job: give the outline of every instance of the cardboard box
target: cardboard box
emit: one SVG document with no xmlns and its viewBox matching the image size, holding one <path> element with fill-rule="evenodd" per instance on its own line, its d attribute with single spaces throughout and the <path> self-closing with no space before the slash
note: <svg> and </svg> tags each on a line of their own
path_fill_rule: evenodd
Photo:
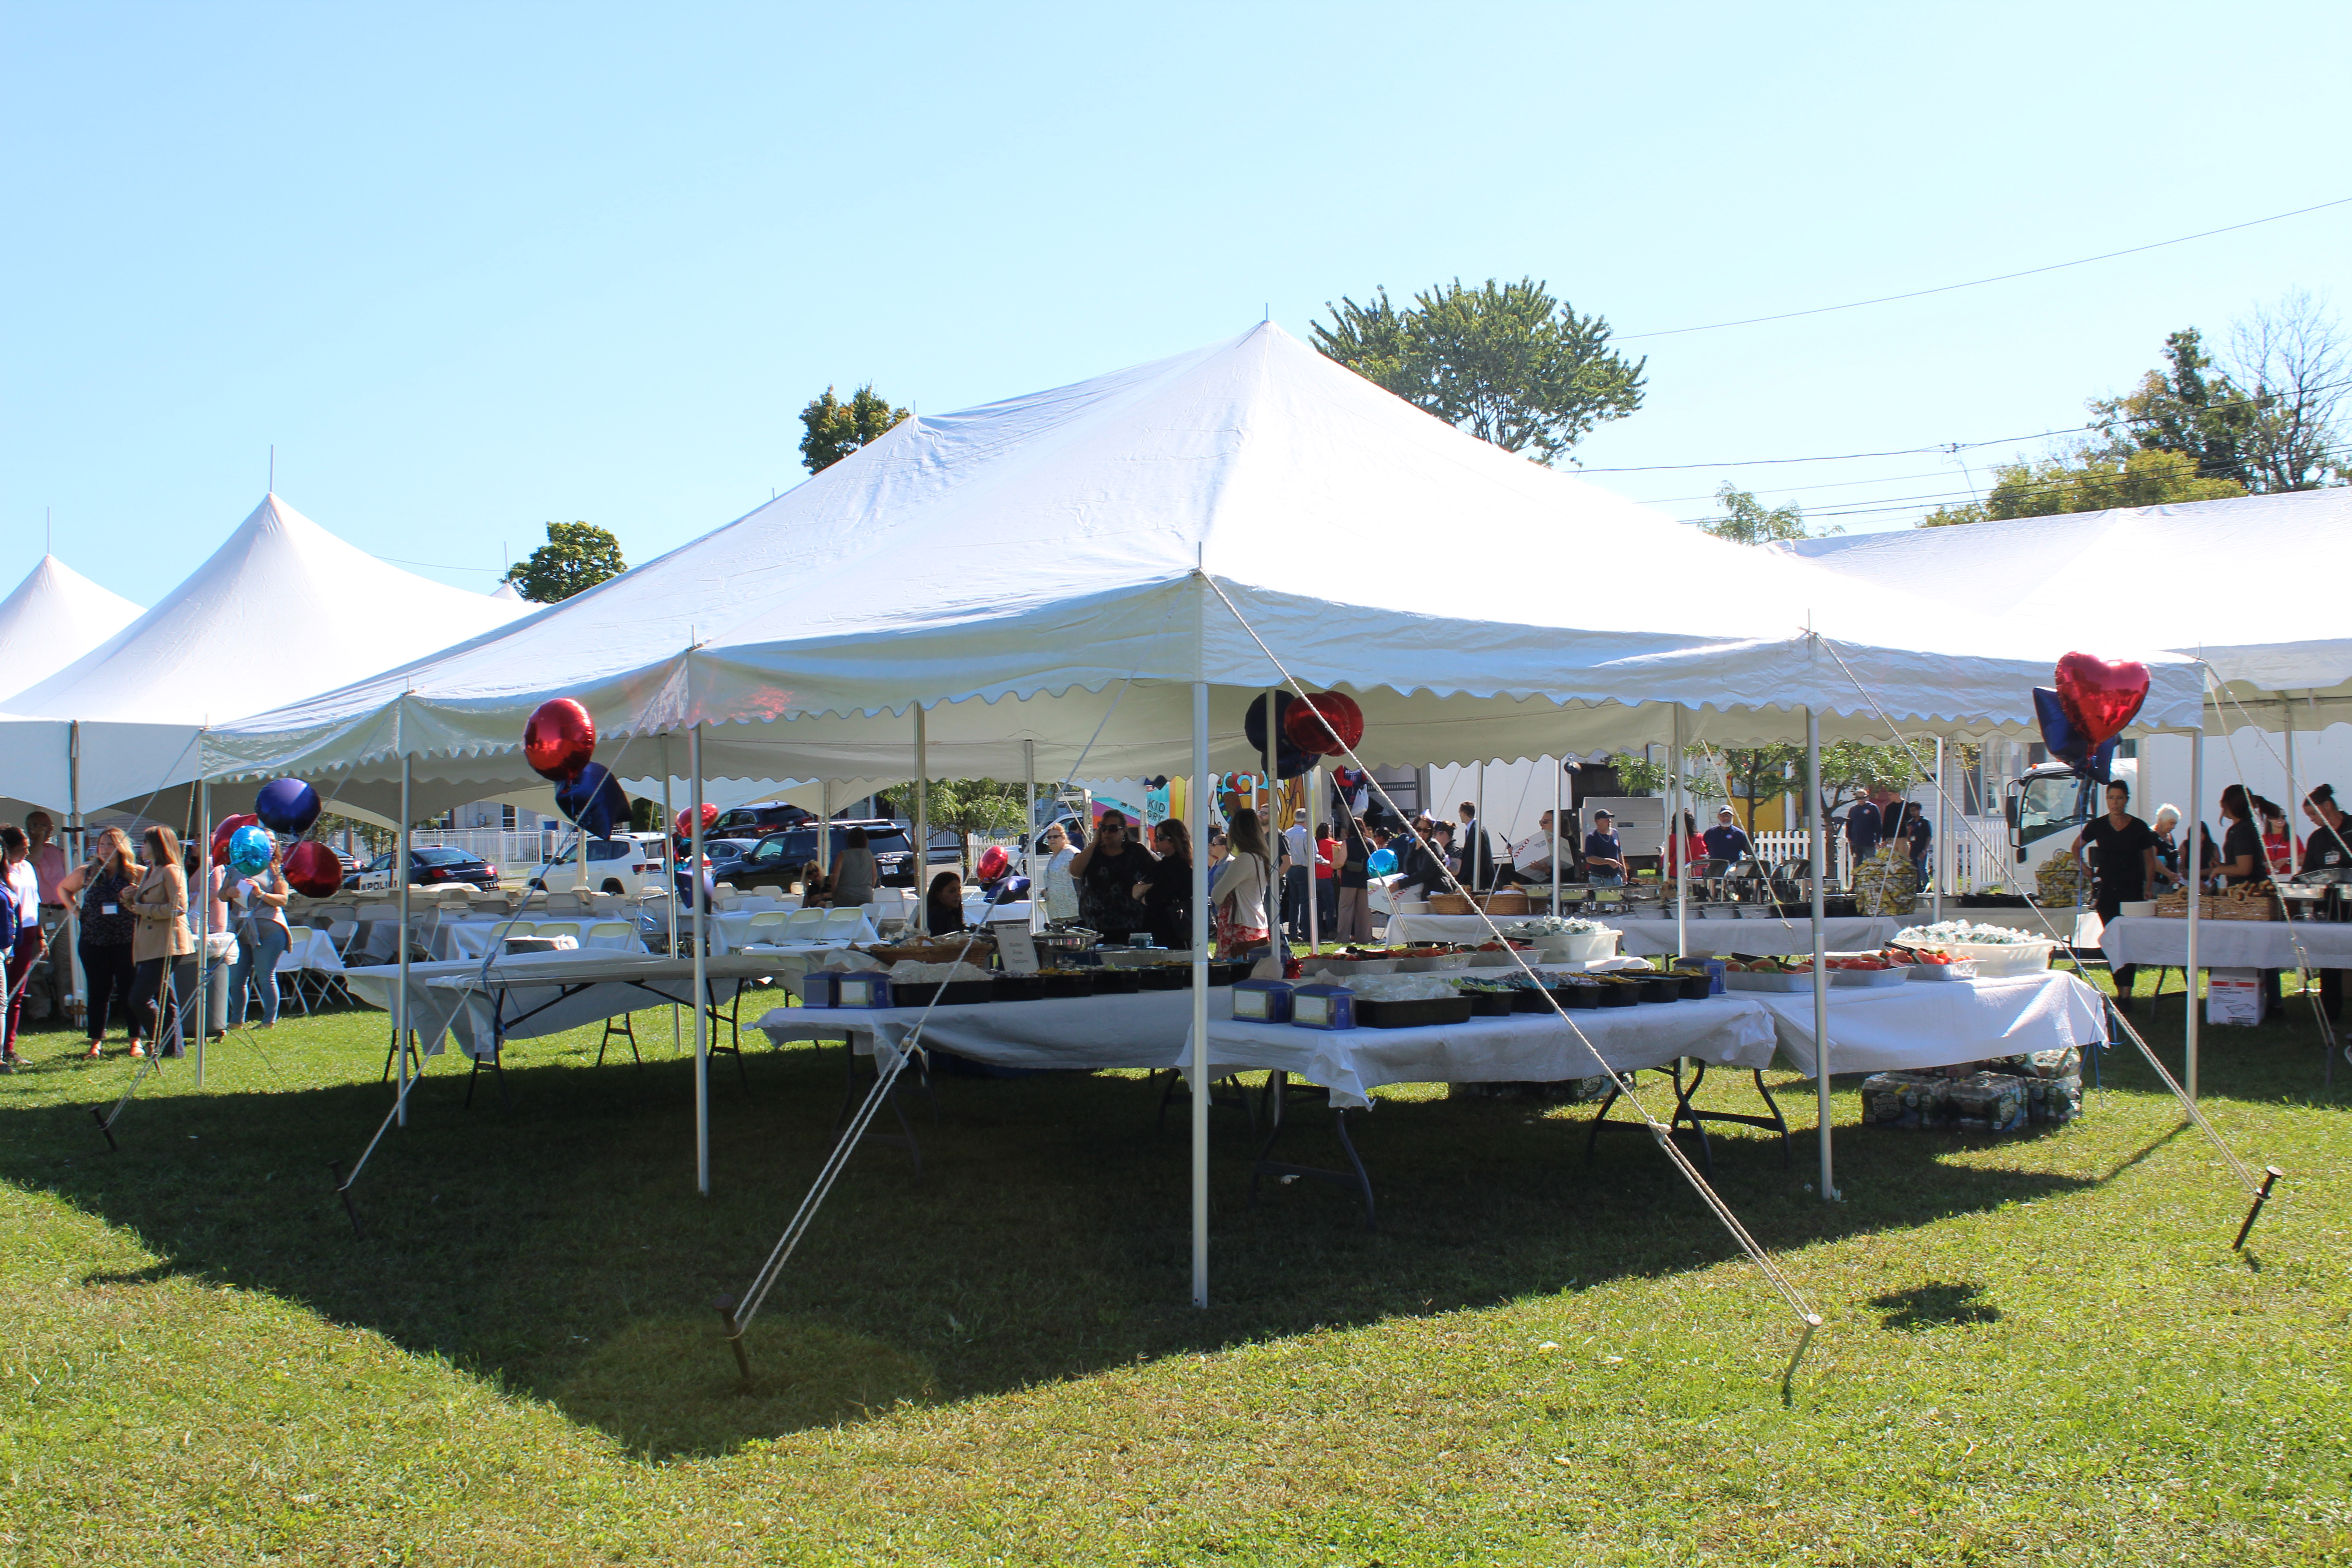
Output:
<svg viewBox="0 0 2352 1568">
<path fill-rule="evenodd" d="M 2263 991 L 2260 972 L 2253 969 L 2216 969 L 2209 972 L 2206 1021 L 2209 1025 L 2259 1026 L 2263 1018 Z"/>
</svg>

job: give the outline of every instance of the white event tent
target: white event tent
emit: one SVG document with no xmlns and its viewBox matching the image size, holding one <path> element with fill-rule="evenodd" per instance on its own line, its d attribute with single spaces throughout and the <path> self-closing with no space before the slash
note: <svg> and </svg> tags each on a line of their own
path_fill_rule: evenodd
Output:
<svg viewBox="0 0 2352 1568">
<path fill-rule="evenodd" d="M 1242 713 L 1281 676 L 1256 637 L 1303 682 L 1352 692 L 1365 710 L 1364 762 L 1419 763 L 1589 751 L 1666 739 L 1688 714 L 1720 742 L 1885 735 L 1889 725 L 1949 736 L 2024 731 L 2063 643 L 1998 634 L 1919 598 L 1864 592 L 1817 567 L 1705 536 L 1574 477 L 1536 466 L 1420 412 L 1266 324 L 1203 350 L 948 416 L 920 416 L 747 516 L 499 634 L 206 733 L 205 769 L 216 778 L 296 772 L 345 798 L 394 800 L 404 781 L 474 792 L 527 783 L 519 733 L 540 700 L 569 695 L 595 715 L 605 763 L 626 777 L 682 738 L 691 778 L 1192 774 L 1253 766 Z M 2143 726 L 2195 724 L 2199 693 L 2192 666 L 2158 657 Z M 1193 1097 L 1195 1296 L 1205 1300 L 1206 1095 Z M 1206 981 L 1196 973 L 1194 1051 L 1204 1064 Z"/>
<path fill-rule="evenodd" d="M 141 615 L 141 607 L 80 575 L 52 554 L 47 554 L 0 605 L 0 671 L 20 686 L 38 682 L 108 639 Z M 0 798 L 0 812 L 17 822 L 37 804 L 27 799 Z"/>
<path fill-rule="evenodd" d="M 269 494 L 207 560 L 159 603 L 60 668 L 0 702 L 0 792 L 65 813 L 146 806 L 198 775 L 197 737 L 204 725 L 299 698 L 511 622 L 530 607 L 430 582 L 368 555 Z"/>
</svg>

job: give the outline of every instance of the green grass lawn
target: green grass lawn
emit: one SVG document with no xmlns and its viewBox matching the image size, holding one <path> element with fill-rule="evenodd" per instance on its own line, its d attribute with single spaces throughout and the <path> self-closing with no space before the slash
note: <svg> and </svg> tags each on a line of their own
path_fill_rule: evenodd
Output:
<svg viewBox="0 0 2352 1568">
<path fill-rule="evenodd" d="M 689 1066 L 668 1056 L 668 1016 L 639 1015 L 649 1061 L 593 1067 L 593 1031 L 517 1047 L 505 1109 L 486 1079 L 468 1110 L 458 1060 L 439 1058 L 356 1191 L 368 1235 L 353 1237 L 326 1166 L 355 1155 L 384 1110 L 383 1015 L 341 1012 L 215 1047 L 202 1093 L 184 1062 L 146 1086 L 107 1151 L 89 1114 L 128 1084 L 131 1063 L 78 1064 L 72 1035 L 32 1035 L 29 1072 L 0 1080 L 0 1547 L 23 1563 L 2352 1563 L 2346 1066 L 2329 1100 L 2307 1023 L 2207 1033 L 2207 1110 L 2243 1158 L 2291 1173 L 2244 1255 L 2229 1248 L 2244 1200 L 2142 1064 L 2111 1055 L 2086 1121 L 2004 1140 L 1848 1126 L 1839 1142 L 1840 1206 L 1814 1198 L 1810 1086 L 1769 1074 L 1800 1131 L 1790 1163 L 1763 1134 L 1717 1137 L 1718 1187 L 1829 1319 L 1786 1409 L 1776 1380 L 1795 1338 L 1790 1315 L 1640 1132 L 1616 1129 L 1584 1164 L 1584 1110 L 1397 1093 L 1360 1124 L 1382 1208 L 1373 1237 L 1344 1188 L 1301 1182 L 1246 1201 L 1248 1139 L 1237 1112 L 1215 1127 L 1213 1306 L 1189 1307 L 1187 1172 L 1181 1111 L 1159 1131 L 1153 1087 L 1134 1076 L 940 1080 L 933 1111 L 914 1100 L 925 1170 L 888 1147 L 863 1150 L 750 1337 L 757 1383 L 742 1392 L 709 1302 L 748 1280 L 820 1163 L 843 1087 L 839 1047 L 749 1051 L 749 1091 L 724 1058 L 713 1069 L 713 1195 L 694 1191 Z M 1326 1112 L 1300 1109 L 1295 1153 L 1333 1161 Z M 1745 1075 L 1709 1080 L 1710 1102 L 1753 1106 Z M 2152 1037 L 2178 1058 L 2178 994 Z"/>
</svg>

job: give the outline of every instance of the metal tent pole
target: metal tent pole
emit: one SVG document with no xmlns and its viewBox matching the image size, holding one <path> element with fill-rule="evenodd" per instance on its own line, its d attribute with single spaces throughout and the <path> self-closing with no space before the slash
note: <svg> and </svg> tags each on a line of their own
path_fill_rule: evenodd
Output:
<svg viewBox="0 0 2352 1568">
<path fill-rule="evenodd" d="M 695 1001 L 695 1051 L 694 1081 L 698 1192 L 707 1196 L 710 1190 L 709 1070 L 709 1010 L 707 927 L 708 896 L 703 886 L 704 826 L 703 822 L 702 726 L 698 722 L 689 731 L 690 889 L 693 901 L 693 994 Z"/>
<path fill-rule="evenodd" d="M 1034 819 L 1035 779 L 1034 738 L 1023 741 L 1024 757 L 1024 806 L 1022 844 L 1022 874 L 1030 883 L 1028 928 L 1033 933 L 1041 928 L 1042 889 L 1034 866 L 1034 848 L 1038 832 Z"/>
<path fill-rule="evenodd" d="M 1265 689 L 1265 743 L 1262 760 L 1265 808 L 1260 827 L 1265 833 L 1268 862 L 1266 869 L 1269 951 L 1278 958 L 1289 950 L 1281 918 L 1284 876 L 1281 865 L 1281 847 L 1289 824 L 1279 821 L 1280 797 L 1276 774 L 1278 738 L 1274 722 L 1278 702 L 1278 688 Z"/>
<path fill-rule="evenodd" d="M 209 994 L 212 979 L 209 951 L 212 865 L 211 851 L 212 822 L 209 778 L 200 778 L 198 785 L 199 805 L 198 868 L 202 885 L 196 939 L 198 975 L 196 993 L 198 1026 L 194 1058 L 195 1087 L 200 1090 L 205 1086 L 205 1048 L 210 1031 Z M 274 974 L 268 983 L 275 984 Z"/>
<path fill-rule="evenodd" d="M 678 931 L 676 829 L 667 737 L 664 735 L 658 739 L 659 759 L 662 773 L 662 822 L 665 847 L 664 861 L 672 873 L 667 892 L 667 953 L 673 960 L 677 954 Z M 673 1058 L 679 1053 L 681 1047 L 681 1026 L 677 1004 L 670 1006 L 673 1026 Z"/>
<path fill-rule="evenodd" d="M 1936 741 L 1935 766 L 1936 772 L 1936 810 L 1932 852 L 1928 861 L 1932 884 L 1930 890 L 1932 919 L 1939 923 L 1943 917 L 1942 906 L 1943 886 L 1945 881 L 1944 858 L 1947 852 L 1946 820 L 1946 741 L 1939 735 Z"/>
<path fill-rule="evenodd" d="M 1673 785 L 1670 801 L 1672 814 L 1667 839 L 1672 854 L 1668 863 L 1676 872 L 1676 962 L 1688 955 L 1687 926 L 1688 917 L 1689 858 L 1682 816 L 1687 808 L 1687 792 L 1684 771 L 1684 710 L 1678 701 L 1673 711 Z"/>
<path fill-rule="evenodd" d="M 398 1094 L 394 1117 L 399 1125 L 405 1126 L 407 1120 L 410 952 L 411 812 L 413 762 L 403 739 L 401 759 L 400 816 L 397 827 L 394 871 L 398 879 L 397 910 L 398 939 L 397 1005 L 394 1017 L 394 1052 L 399 1063 Z M 396 732 L 402 726 L 396 718 Z"/>
<path fill-rule="evenodd" d="M 1318 813 L 1323 809 L 1321 768 L 1319 763 L 1310 764 L 1306 775 L 1307 828 L 1308 835 L 1306 862 L 1307 868 L 1306 923 L 1308 935 L 1307 952 L 1310 957 L 1318 951 L 1322 934 L 1319 929 L 1319 883 L 1316 831 Z"/>
<path fill-rule="evenodd" d="M 2200 1018 L 2198 995 L 2199 972 L 2198 968 L 2202 848 L 2203 774 L 2205 744 L 2203 705 L 2200 698 L 2200 724 L 2192 739 L 2188 841 L 2190 847 L 2184 858 L 2187 880 L 2186 930 L 2184 959 L 2187 996 L 2185 1027 L 2185 1093 L 2193 1106 L 2199 1095 Z"/>
<path fill-rule="evenodd" d="M 1192 1298 L 1197 1309 L 1208 1305 L 1208 1144 L 1210 1096 L 1208 1034 L 1210 921 L 1208 864 L 1205 850 L 1208 817 L 1209 688 L 1206 682 L 1192 684 L 1192 784 L 1189 815 L 1193 850 L 1191 868 L 1192 946 L 1191 1099 L 1190 1102 Z"/>
<path fill-rule="evenodd" d="M 1811 866 L 1811 935 L 1812 949 L 1813 1023 L 1819 1151 L 1819 1185 L 1822 1202 L 1835 1201 L 1837 1195 L 1833 1183 L 1832 1079 L 1828 1027 L 1828 979 L 1823 932 L 1826 855 L 1826 839 L 1822 812 L 1820 777 L 1820 728 L 1817 711 L 1810 706 L 1806 708 L 1807 776 L 1804 782 Z"/>
<path fill-rule="evenodd" d="M 87 833 L 81 820 L 79 803 L 79 721 L 70 722 L 68 730 L 68 840 L 75 867 L 84 865 L 88 858 Z M 68 953 L 68 997 L 81 999 L 86 1025 L 89 1005 L 86 976 L 81 968 L 79 956 L 79 899 L 68 903 L 66 925 Z"/>
<path fill-rule="evenodd" d="M 1566 825 L 1564 819 L 1564 781 L 1567 763 L 1564 756 L 1553 758 L 1553 818 L 1551 853 L 1551 900 L 1550 911 L 1556 918 L 1559 911 Z"/>
<path fill-rule="evenodd" d="M 914 709 L 914 744 L 916 770 L 915 843 L 913 847 L 911 891 L 915 906 L 915 930 L 928 936 L 929 822 L 928 814 L 929 776 L 925 710 L 919 700 Z"/>
</svg>

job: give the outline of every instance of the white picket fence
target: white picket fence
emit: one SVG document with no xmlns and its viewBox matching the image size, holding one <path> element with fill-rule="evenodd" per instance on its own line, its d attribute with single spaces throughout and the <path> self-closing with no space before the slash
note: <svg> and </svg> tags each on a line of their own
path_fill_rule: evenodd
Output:
<svg viewBox="0 0 2352 1568">
<path fill-rule="evenodd" d="M 554 831 L 525 832 L 488 828 L 455 830 L 413 830 L 411 842 L 415 847 L 451 847 L 477 856 L 499 867 L 501 871 L 525 872 L 540 865 L 561 841 Z"/>
<path fill-rule="evenodd" d="M 1935 861 L 1947 892 L 1978 891 L 2011 881 L 2006 823 L 2000 817 L 1966 818 L 1955 816 L 1948 818 L 1946 837 L 1937 843 Z M 1769 863 L 1804 859 L 1811 854 L 1807 836 L 1801 832 L 1767 831 L 1751 836 L 1757 855 Z M 1840 836 L 1828 843 L 1830 879 L 1836 885 L 1851 885 L 1852 859 L 1849 847 Z"/>
</svg>

